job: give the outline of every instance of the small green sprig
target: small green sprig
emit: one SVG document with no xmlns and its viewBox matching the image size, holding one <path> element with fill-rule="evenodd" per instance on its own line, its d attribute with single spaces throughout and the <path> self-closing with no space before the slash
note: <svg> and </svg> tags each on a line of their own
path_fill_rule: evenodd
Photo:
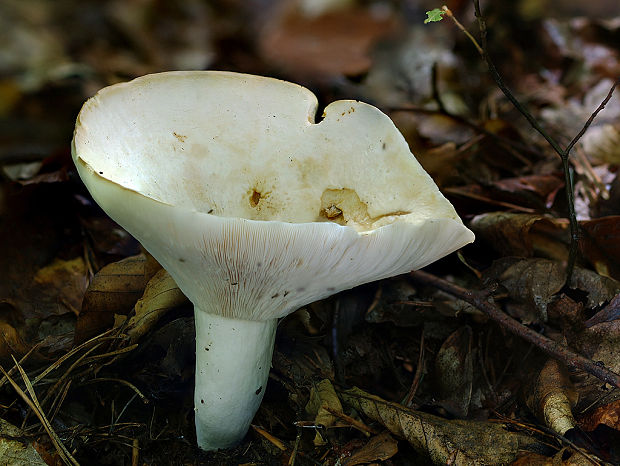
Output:
<svg viewBox="0 0 620 466">
<path fill-rule="evenodd" d="M 437 22 L 442 20 L 443 19 L 443 15 L 447 13 L 444 10 L 437 8 L 434 9 L 426 12 L 427 17 L 424 21 L 424 25 L 430 22 Z"/>
</svg>

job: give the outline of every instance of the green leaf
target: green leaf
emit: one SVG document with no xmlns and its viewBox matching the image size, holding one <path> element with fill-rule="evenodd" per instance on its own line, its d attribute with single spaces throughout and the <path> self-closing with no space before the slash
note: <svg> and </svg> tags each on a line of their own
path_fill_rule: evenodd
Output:
<svg viewBox="0 0 620 466">
<path fill-rule="evenodd" d="M 442 20 L 445 13 L 446 12 L 438 8 L 426 12 L 427 17 L 424 21 L 424 25 L 430 22 L 437 22 Z"/>
</svg>

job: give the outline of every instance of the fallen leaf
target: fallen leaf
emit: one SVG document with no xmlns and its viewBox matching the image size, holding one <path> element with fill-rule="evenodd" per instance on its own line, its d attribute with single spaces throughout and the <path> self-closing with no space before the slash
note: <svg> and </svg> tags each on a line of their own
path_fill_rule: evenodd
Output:
<svg viewBox="0 0 620 466">
<path fill-rule="evenodd" d="M 350 457 L 344 458 L 341 462 L 342 466 L 355 466 L 361 464 L 365 464 L 372 463 L 376 461 L 383 461 L 387 460 L 398 453 L 398 443 L 389 433 L 385 432 L 371 438 L 365 445 L 352 453 Z"/>
<path fill-rule="evenodd" d="M 11 361 L 11 356 L 20 357 L 26 354 L 30 349 L 32 345 L 25 343 L 17 329 L 12 325 L 6 322 L 0 322 L 0 359 L 7 361 Z"/>
<path fill-rule="evenodd" d="M 135 313 L 128 322 L 126 332 L 130 339 L 131 343 L 134 343 L 151 329 L 166 312 L 185 303 L 189 302 L 188 300 L 178 287 L 173 279 L 164 268 L 162 269 L 151 278 L 146 286 L 143 296 L 135 303 Z"/>
<path fill-rule="evenodd" d="M 339 419 L 328 411 L 342 412 L 342 406 L 338 397 L 331 383 L 328 379 L 324 379 L 312 387 L 310 394 L 310 399 L 305 408 L 306 411 L 309 415 L 314 416 L 314 421 L 315 425 L 320 425 L 326 427 L 330 427 Z M 325 445 L 326 441 L 317 431 L 314 440 L 315 446 Z"/>
<path fill-rule="evenodd" d="M 620 399 L 612 402 L 596 408 L 596 409 L 589 413 L 581 419 L 579 425 L 586 431 L 593 431 L 601 424 L 606 425 L 616 430 L 620 431 Z"/>
<path fill-rule="evenodd" d="M 609 322 L 620 319 L 620 294 L 617 294 L 610 303 L 585 322 L 585 327 L 591 327 L 597 324 L 605 322 Z"/>
<path fill-rule="evenodd" d="M 278 67 L 288 74 L 306 79 L 310 76 L 318 77 L 346 75 L 358 75 L 367 71 L 372 63 L 368 53 L 371 45 L 380 37 L 394 30 L 395 23 L 392 18 L 377 18 L 368 10 L 359 9 L 331 12 L 315 18 L 309 18 L 294 14 L 289 15 L 269 26 L 261 37 L 259 44 L 261 54 L 266 61 Z"/>
<path fill-rule="evenodd" d="M 139 254 L 108 265 L 102 268 L 93 278 L 85 294 L 76 325 L 75 338 L 76 343 L 82 342 L 109 328 L 114 324 L 114 314 L 128 314 L 133 308 L 136 303 L 142 296 L 147 283 L 156 271 L 156 266 L 143 254 Z"/>
<path fill-rule="evenodd" d="M 66 169 L 64 167 L 60 169 L 55 171 L 43 173 L 38 174 L 29 178 L 25 180 L 18 180 L 19 184 L 26 186 L 31 184 L 46 183 L 54 183 L 65 182 L 69 180 Z"/>
<path fill-rule="evenodd" d="M 534 214 L 521 214 L 506 212 L 491 212 L 477 216 L 471 221 L 470 226 L 476 235 L 478 239 L 490 244 L 495 250 L 504 255 L 527 257 L 539 255 L 560 260 L 565 260 L 567 256 L 567 222 L 559 223 L 554 219 Z"/>
<path fill-rule="evenodd" d="M 529 452 L 519 456 L 517 460 L 511 463 L 511 466 L 592 466 L 593 462 L 581 452 L 572 451 L 567 448 L 563 448 L 551 457 Z"/>
<path fill-rule="evenodd" d="M 573 98 L 569 100 L 563 105 L 545 108 L 541 112 L 541 116 L 547 123 L 563 129 L 567 134 L 577 134 L 585 122 L 606 96 L 613 84 L 614 80 L 605 78 L 589 88 L 583 99 Z M 620 99 L 615 91 L 605 108 L 594 121 L 580 143 L 598 155 L 614 156 L 616 151 L 602 155 L 596 146 L 606 147 L 610 141 L 602 141 L 607 138 L 606 131 L 602 129 L 605 125 L 616 124 L 620 113 Z M 591 162 L 595 164 L 605 161 L 596 159 Z"/>
<path fill-rule="evenodd" d="M 564 187 L 564 181 L 556 175 L 530 175 L 513 178 L 506 178 L 492 182 L 492 187 L 496 189 L 499 193 L 505 193 L 505 200 L 521 205 L 543 208 L 549 208 L 553 205 L 556 196 L 559 190 Z M 507 194 L 511 194 L 510 198 Z"/>
<path fill-rule="evenodd" d="M 96 215 L 91 217 L 81 217 L 80 221 L 83 228 L 92 241 L 94 251 L 101 254 L 110 255 L 116 258 L 124 258 L 130 256 L 137 255 L 140 251 L 140 247 L 138 242 L 133 237 L 107 216 Z M 92 200 L 86 200 L 85 203 L 92 204 Z"/>
<path fill-rule="evenodd" d="M 620 280 L 620 216 L 609 216 L 593 220 L 580 222 L 581 230 L 580 246 L 583 257 L 587 259 L 600 274 Z"/>
<path fill-rule="evenodd" d="M 395 403 L 389 402 L 356 388 L 351 388 L 340 393 L 342 400 L 357 411 L 382 424 L 394 434 L 407 440 L 418 453 L 428 456 L 436 464 L 478 465 L 483 464 L 506 464 L 516 459 L 518 454 L 537 445 L 537 441 L 527 435 L 508 431 L 499 423 L 458 420 L 447 420 L 427 413 L 411 410 Z"/>
<path fill-rule="evenodd" d="M 485 274 L 487 280 L 498 280 L 503 286 L 512 300 L 525 306 L 530 310 L 535 310 L 537 318 L 547 321 L 547 307 L 564 285 L 566 277 L 565 267 L 562 263 L 545 259 L 521 259 L 508 257 L 495 261 Z M 604 277 L 586 269 L 576 267 L 573 272 L 570 287 L 587 293 L 587 307 L 593 308 L 601 305 L 611 300 L 620 290 L 620 284 L 614 280 Z"/>
<path fill-rule="evenodd" d="M 440 404 L 455 416 L 462 418 L 467 416 L 472 396 L 473 372 L 472 331 L 469 326 L 463 326 L 450 335 L 443 343 L 435 359 L 435 369 L 439 391 Z"/>
<path fill-rule="evenodd" d="M 578 400 L 578 395 L 569 379 L 566 369 L 557 360 L 548 360 L 539 372 L 535 375 L 532 383 L 526 387 L 526 404 L 533 413 L 552 430 L 563 436 L 569 430 L 575 427 L 576 423 L 571 410 Z"/>
<path fill-rule="evenodd" d="M 468 113 L 468 106 L 461 92 L 463 80 L 470 71 L 463 65 L 460 56 L 452 50 L 454 39 L 439 27 L 429 27 L 420 23 L 409 24 L 406 33 L 384 38 L 372 51 L 372 66 L 362 84 L 364 95 L 382 107 L 401 107 L 405 104 L 425 105 L 430 104 L 432 109 L 437 107 L 434 97 L 435 83 L 445 108 L 452 114 L 463 115 Z"/>
<path fill-rule="evenodd" d="M 25 432 L 0 418 L 0 456 L 2 464 L 14 466 L 47 466 L 46 462 L 42 460 L 40 456 L 35 449 L 32 444 L 22 441 Z"/>
<path fill-rule="evenodd" d="M 52 314 L 62 314 L 68 312 L 77 313 L 88 285 L 88 275 L 85 262 L 81 256 L 70 260 L 66 260 L 56 259 L 50 264 L 38 270 L 33 279 L 37 293 L 41 295 L 41 300 L 51 301 L 55 300 L 57 304 L 56 311 Z"/>
</svg>

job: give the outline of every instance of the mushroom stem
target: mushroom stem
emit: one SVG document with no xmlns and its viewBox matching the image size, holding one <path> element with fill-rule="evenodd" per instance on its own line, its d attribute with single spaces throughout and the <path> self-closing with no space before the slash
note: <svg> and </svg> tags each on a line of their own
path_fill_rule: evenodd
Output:
<svg viewBox="0 0 620 466">
<path fill-rule="evenodd" d="M 198 446 L 204 450 L 214 450 L 232 447 L 242 441 L 263 398 L 271 364 L 277 320 L 255 321 L 235 319 L 207 313 L 195 306 L 196 344 L 196 375 L 194 399 L 196 432 Z"/>
</svg>

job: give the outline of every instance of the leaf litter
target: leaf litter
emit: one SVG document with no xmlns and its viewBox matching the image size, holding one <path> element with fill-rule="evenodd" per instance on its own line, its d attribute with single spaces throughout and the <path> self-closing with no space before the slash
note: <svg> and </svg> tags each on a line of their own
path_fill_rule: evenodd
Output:
<svg viewBox="0 0 620 466">
<path fill-rule="evenodd" d="M 469 39 L 439 9 L 425 26 L 425 12 L 440 6 L 423 2 L 277 2 L 193 1 L 175 7 L 161 2 L 69 1 L 53 5 L 33 0 L 3 2 L 0 62 L 0 274 L 1 450 L 17 464 L 367 464 L 380 461 L 396 465 L 429 460 L 438 464 L 613 464 L 619 462 L 618 390 L 603 370 L 620 371 L 618 232 L 620 228 L 617 90 L 571 152 L 579 227 L 579 253 L 571 282 L 564 282 L 571 241 L 563 171 L 559 159 L 492 82 Z M 420 160 L 477 235 L 478 242 L 426 269 L 433 277 L 443 277 L 478 297 L 474 304 L 412 274 L 356 289 L 300 310 L 280 323 L 270 381 L 251 433 L 239 448 L 204 455 L 193 446 L 192 382 L 194 341 L 191 307 L 166 272 L 140 252 L 135 241 L 99 210 L 79 183 L 69 158 L 72 123 L 82 101 L 102 86 L 154 71 L 205 68 L 233 70 L 274 76 L 308 85 L 324 103 L 342 97 L 369 101 L 390 114 Z M 517 8 L 498 4 L 486 9 L 489 54 L 517 96 L 565 147 L 602 101 L 618 76 L 618 11 L 601 11 L 602 6 L 556 2 L 554 17 L 523 0 Z M 457 3 L 450 12 L 472 33 L 478 29 L 469 3 Z M 483 300 L 514 321 L 509 326 L 480 311 Z"/>
</svg>

